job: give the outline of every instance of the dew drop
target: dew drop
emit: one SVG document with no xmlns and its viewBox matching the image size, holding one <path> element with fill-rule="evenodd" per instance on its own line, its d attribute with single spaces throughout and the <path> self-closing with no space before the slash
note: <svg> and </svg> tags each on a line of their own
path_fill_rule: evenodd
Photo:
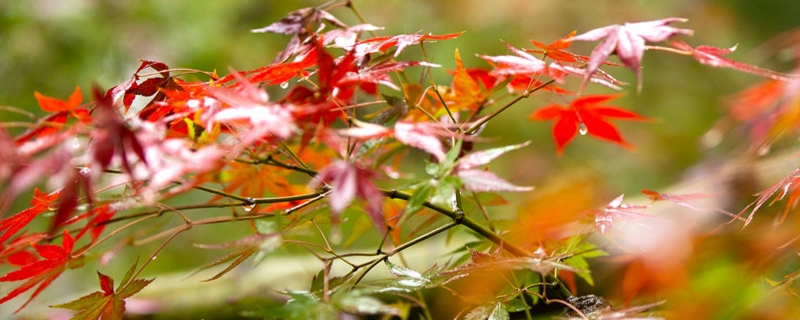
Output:
<svg viewBox="0 0 800 320">
<path fill-rule="evenodd" d="M 764 145 L 757 150 L 758 155 L 760 156 L 764 156 L 770 153 L 771 149 L 770 145 Z"/>
<path fill-rule="evenodd" d="M 79 170 L 79 174 L 83 175 L 81 176 L 87 177 L 91 176 L 92 172 L 92 169 L 88 167 L 83 167 Z"/>
<path fill-rule="evenodd" d="M 288 81 L 287 81 L 280 83 L 279 87 L 280 86 L 283 89 L 287 89 L 289 85 Z"/>
<path fill-rule="evenodd" d="M 609 227 L 610 228 L 613 223 L 613 219 L 614 218 L 609 215 L 597 215 L 595 218 L 595 225 L 598 229 L 601 234 L 605 234 L 605 233 Z"/>
<path fill-rule="evenodd" d="M 252 198 L 247 198 L 244 200 L 244 204 L 242 205 L 242 209 L 246 212 L 251 212 L 256 206 L 255 200 Z"/>
<path fill-rule="evenodd" d="M 578 130 L 580 135 L 586 135 L 588 133 L 588 129 L 584 123 L 580 123 L 579 126 Z"/>
</svg>

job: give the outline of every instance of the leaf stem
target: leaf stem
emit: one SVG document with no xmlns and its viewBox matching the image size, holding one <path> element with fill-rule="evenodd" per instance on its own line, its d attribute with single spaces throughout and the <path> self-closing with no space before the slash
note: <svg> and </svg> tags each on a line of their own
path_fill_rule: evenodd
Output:
<svg viewBox="0 0 800 320">
<path fill-rule="evenodd" d="M 550 80 L 532 89 L 524 91 L 522 95 L 518 96 L 514 99 L 503 106 L 499 109 L 488 115 L 479 120 L 468 129 L 464 131 L 467 134 L 472 134 L 483 125 L 507 109 L 521 100 L 527 98 L 531 94 L 555 82 L 555 80 Z"/>
</svg>

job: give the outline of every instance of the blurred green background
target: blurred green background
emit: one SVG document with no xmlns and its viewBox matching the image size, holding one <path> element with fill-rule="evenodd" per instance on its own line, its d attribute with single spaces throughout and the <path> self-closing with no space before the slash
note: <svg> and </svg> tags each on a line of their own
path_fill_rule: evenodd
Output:
<svg viewBox="0 0 800 320">
<path fill-rule="evenodd" d="M 250 33 L 251 29 L 263 27 L 300 8 L 321 5 L 322 1 L 241 0 L 237 1 L 141 0 L 30 0 L 0 2 L 0 104 L 40 113 L 32 92 L 65 99 L 79 85 L 86 97 L 93 83 L 105 89 L 128 79 L 142 59 L 162 61 L 173 67 L 213 70 L 225 75 L 230 68 L 244 70 L 267 65 L 288 41 L 288 36 Z M 693 45 L 706 44 L 721 47 L 739 46 L 729 57 L 782 71 L 792 69 L 791 58 L 763 43 L 800 25 L 800 4 L 795 0 L 677 0 L 673 1 L 621 0 L 539 1 L 525 0 L 489 1 L 481 0 L 437 1 L 421 0 L 353 0 L 355 6 L 370 24 L 385 27 L 384 35 L 421 32 L 439 34 L 467 31 L 459 38 L 425 46 L 433 62 L 443 65 L 443 70 L 433 70 L 439 84 L 451 81 L 444 70 L 454 69 L 453 52 L 457 47 L 467 66 L 487 66 L 476 54 L 498 55 L 508 53 L 501 40 L 518 47 L 531 48 L 530 39 L 548 43 L 575 30 L 581 32 L 611 24 L 685 16 L 690 21 L 675 27 L 695 29 L 695 36 L 682 39 Z M 708 68 L 686 57 L 650 51 L 645 56 L 642 94 L 629 89 L 617 104 L 657 120 L 652 123 L 619 123 L 623 134 L 637 149 L 630 153 L 614 145 L 580 137 L 570 144 L 561 158 L 557 158 L 550 134 L 551 123 L 527 121 L 527 114 L 549 102 L 528 98 L 488 126 L 483 136 L 501 138 L 504 145 L 529 140 L 535 145 L 494 165 L 493 170 L 521 185 L 533 185 L 579 167 L 587 167 L 605 181 L 612 194 L 636 193 L 643 188 L 656 189 L 673 183 L 696 162 L 724 155 L 727 150 L 705 150 L 698 141 L 722 113 L 720 99 L 762 79 L 730 70 Z M 359 23 L 353 13 L 341 7 L 330 12 L 349 25 Z M 632 84 L 635 80 L 627 69 L 618 68 L 610 73 Z M 18 115 L 0 109 L 1 121 L 25 121 Z M 577 43 L 574 51 L 588 54 L 595 44 Z M 420 59 L 419 50 L 409 49 L 403 58 Z M 174 269 L 180 269 L 180 259 L 174 259 Z M 93 277 L 91 283 L 79 285 L 95 287 Z M 20 128 L 8 128 L 14 134 Z M 26 204 L 28 197 L 17 202 Z"/>
</svg>

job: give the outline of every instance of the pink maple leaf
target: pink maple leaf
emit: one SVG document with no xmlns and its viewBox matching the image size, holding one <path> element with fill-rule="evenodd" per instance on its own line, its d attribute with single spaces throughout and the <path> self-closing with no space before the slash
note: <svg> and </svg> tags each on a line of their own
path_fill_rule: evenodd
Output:
<svg viewBox="0 0 800 320">
<path fill-rule="evenodd" d="M 364 199 L 367 203 L 367 212 L 376 229 L 381 232 L 385 232 L 385 224 L 382 207 L 383 207 L 383 195 L 380 190 L 376 187 L 372 181 L 375 172 L 356 164 L 340 160 L 330 164 L 319 171 L 309 184 L 309 188 L 316 188 L 324 182 L 328 184 L 332 189 L 328 197 L 331 213 L 334 221 L 338 220 L 338 216 L 356 198 Z"/>
<path fill-rule="evenodd" d="M 640 66 L 644 51 L 646 42 L 658 42 L 663 41 L 677 34 L 693 35 L 693 31 L 688 29 L 681 29 L 668 26 L 671 22 L 684 22 L 688 19 L 678 18 L 668 18 L 659 20 L 631 23 L 626 23 L 622 25 L 614 25 L 591 30 L 580 35 L 567 39 L 569 41 L 596 41 L 602 39 L 605 40 L 592 51 L 587 67 L 587 73 L 581 86 L 581 92 L 592 75 L 599 67 L 612 53 L 616 53 L 622 63 L 637 74 L 637 89 L 641 91 L 641 70 Z"/>
<path fill-rule="evenodd" d="M 691 52 L 694 58 L 702 64 L 714 67 L 723 68 L 728 68 L 756 75 L 776 80 L 787 81 L 793 77 L 797 77 L 797 75 L 792 75 L 784 74 L 737 61 L 722 57 L 736 50 L 737 45 L 730 48 L 720 48 L 704 45 L 693 47 L 681 41 L 674 41 L 672 44 L 675 48 Z"/>
<path fill-rule="evenodd" d="M 405 122 L 397 122 L 394 127 L 395 138 L 403 144 L 421 149 L 433 155 L 440 162 L 445 159 L 445 155 L 444 146 L 440 137 L 454 136 L 453 134 L 438 123 L 428 122 L 415 123 Z"/>
<path fill-rule="evenodd" d="M 614 221 L 618 219 L 633 222 L 641 226 L 647 226 L 637 221 L 642 218 L 657 218 L 648 214 L 641 212 L 649 206 L 643 205 L 622 204 L 624 195 L 620 195 L 608 204 L 605 209 L 594 212 L 595 220 L 594 218 L 595 226 L 597 227 L 601 234 L 603 234 L 613 225 Z"/>
<path fill-rule="evenodd" d="M 522 192 L 532 190 L 534 187 L 518 186 L 510 183 L 491 172 L 475 168 L 488 165 L 492 160 L 509 151 L 519 149 L 528 145 L 529 141 L 521 144 L 501 147 L 473 152 L 462 157 L 458 162 L 455 168 L 456 174 L 462 182 L 465 189 L 475 192 L 504 191 Z"/>
</svg>

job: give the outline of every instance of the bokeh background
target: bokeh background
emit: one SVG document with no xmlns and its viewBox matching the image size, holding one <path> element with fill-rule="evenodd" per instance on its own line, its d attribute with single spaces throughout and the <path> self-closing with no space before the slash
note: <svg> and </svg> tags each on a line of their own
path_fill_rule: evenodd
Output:
<svg viewBox="0 0 800 320">
<path fill-rule="evenodd" d="M 0 104 L 40 113 L 32 92 L 37 91 L 48 96 L 65 98 L 79 85 L 86 96 L 94 83 L 105 89 L 128 79 L 141 59 L 163 61 L 170 66 L 228 73 L 229 68 L 244 70 L 267 65 L 288 41 L 288 36 L 250 33 L 251 29 L 266 26 L 298 8 L 322 5 L 321 1 L 242 0 L 238 1 L 133 0 L 0 1 Z M 678 0 L 672 1 L 616 0 L 542 1 L 518 0 L 491 1 L 475 0 L 443 1 L 410 0 L 352 1 L 370 24 L 384 27 L 387 35 L 417 32 L 439 34 L 467 31 L 457 39 L 426 45 L 432 61 L 444 67 L 433 71 L 438 82 L 450 82 L 445 70 L 454 69 L 453 52 L 457 47 L 467 66 L 487 66 L 476 54 L 496 55 L 508 53 L 502 41 L 530 49 L 530 39 L 548 43 L 578 29 L 578 33 L 609 24 L 675 17 L 689 18 L 689 22 L 675 26 L 695 30 L 695 36 L 683 39 L 693 45 L 707 44 L 720 47 L 739 46 L 729 57 L 784 72 L 794 68 L 794 57 L 770 40 L 800 26 L 800 4 L 795 0 Z M 487 126 L 484 136 L 497 138 L 507 144 L 531 140 L 534 145 L 494 165 L 493 170 L 519 184 L 538 185 L 577 175 L 589 175 L 608 195 L 637 194 L 641 188 L 658 189 L 675 185 L 689 172 L 723 158 L 738 149 L 735 140 L 713 148 L 704 147 L 701 139 L 723 112 L 722 98 L 762 80 L 730 70 L 703 67 L 690 58 L 659 52 L 648 52 L 644 59 L 643 92 L 628 91 L 617 104 L 655 119 L 653 123 L 620 123 L 623 134 L 636 148 L 631 153 L 617 146 L 581 137 L 568 146 L 563 156 L 556 157 L 550 134 L 551 123 L 527 121 L 527 114 L 549 102 L 529 98 Z M 177 250 L 173 259 L 165 253 L 156 270 L 173 271 L 185 270 Z M 341 7 L 330 12 L 349 25 L 359 23 L 353 13 Z M 61 283 L 65 293 L 71 288 L 94 288 L 94 277 L 88 284 L 73 280 Z M 5 122 L 26 120 L 16 114 L 0 108 L 0 118 Z M 611 72 L 622 80 L 632 83 L 636 80 L 625 68 Z M 574 44 L 575 51 L 588 54 L 594 44 Z M 403 54 L 409 59 L 419 59 L 418 49 Z M 236 230 L 222 230 L 220 237 L 225 238 Z M 19 206 L 26 204 L 27 198 L 18 201 Z M 10 127 L 12 134 L 22 129 Z"/>
</svg>

